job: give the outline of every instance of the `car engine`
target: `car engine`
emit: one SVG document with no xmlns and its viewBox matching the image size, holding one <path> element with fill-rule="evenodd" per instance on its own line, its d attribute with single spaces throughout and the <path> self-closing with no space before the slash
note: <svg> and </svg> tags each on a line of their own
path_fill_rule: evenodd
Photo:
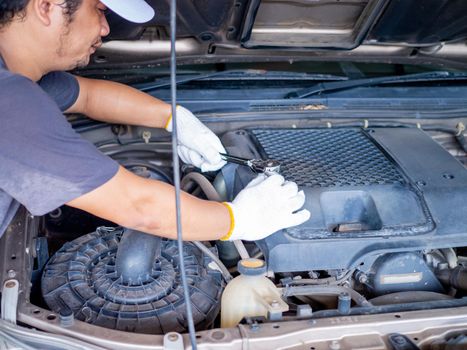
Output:
<svg viewBox="0 0 467 350">
<path fill-rule="evenodd" d="M 236 266 L 242 258 L 264 259 L 267 277 L 273 282 L 287 307 L 263 317 L 247 317 L 242 322 L 251 323 L 390 311 L 397 305 L 404 310 L 414 309 L 419 302 L 434 306 L 455 301 L 461 303 L 466 290 L 467 260 L 463 255 L 467 230 L 467 172 L 464 153 L 436 142 L 434 136 L 416 127 L 356 127 L 343 125 L 317 128 L 251 127 L 224 132 L 221 139 L 229 154 L 249 159 L 276 160 L 285 179 L 296 182 L 306 195 L 305 207 L 313 214 L 310 220 L 302 225 L 280 231 L 259 242 L 185 242 L 184 256 L 196 329 L 203 330 L 219 327 L 222 292 L 238 272 Z M 40 233 L 36 238 L 31 281 L 31 303 L 57 314 L 63 326 L 75 318 L 88 324 L 126 332 L 157 334 L 187 331 L 185 301 L 180 281 L 179 256 L 175 242 L 122 228 L 81 211 L 64 206 L 41 218 Z M 137 175 L 172 183 L 170 143 L 150 134 L 143 142 L 102 142 L 98 147 Z M 221 201 L 231 201 L 257 174 L 248 167 L 229 163 L 216 173 L 201 174 L 194 168 L 183 166 L 182 189 L 199 197 Z"/>
</svg>

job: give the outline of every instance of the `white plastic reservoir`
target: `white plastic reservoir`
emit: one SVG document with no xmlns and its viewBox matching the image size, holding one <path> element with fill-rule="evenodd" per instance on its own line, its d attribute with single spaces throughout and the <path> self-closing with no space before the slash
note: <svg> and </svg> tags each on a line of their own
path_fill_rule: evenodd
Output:
<svg viewBox="0 0 467 350">
<path fill-rule="evenodd" d="M 273 282 L 265 276 L 266 268 L 264 261 L 257 259 L 244 259 L 239 261 L 238 268 L 240 275 L 236 277 L 228 283 L 222 296 L 221 305 L 221 328 L 235 327 L 244 317 L 257 317 L 262 316 L 267 317 L 269 312 L 275 313 L 288 311 L 289 307 L 281 298 L 280 292 Z"/>
</svg>

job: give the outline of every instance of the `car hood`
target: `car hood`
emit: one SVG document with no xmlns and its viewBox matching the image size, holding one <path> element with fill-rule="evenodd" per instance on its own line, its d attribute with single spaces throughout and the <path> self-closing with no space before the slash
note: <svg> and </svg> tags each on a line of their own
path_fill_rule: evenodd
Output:
<svg viewBox="0 0 467 350">
<path fill-rule="evenodd" d="M 405 63 L 409 62 L 446 65 L 464 65 L 467 49 L 465 42 L 467 38 L 467 1 L 414 0 L 177 0 L 177 49 L 179 57 L 188 64 L 209 61 L 248 61 L 268 58 L 272 60 L 296 59 L 373 61 L 391 63 Z M 169 22 L 170 0 L 147 0 L 155 10 L 156 15 L 150 22 L 143 25 L 132 24 L 111 13 L 108 17 L 111 28 L 111 34 L 93 62 L 99 64 L 157 61 L 166 60 L 169 49 Z"/>
</svg>

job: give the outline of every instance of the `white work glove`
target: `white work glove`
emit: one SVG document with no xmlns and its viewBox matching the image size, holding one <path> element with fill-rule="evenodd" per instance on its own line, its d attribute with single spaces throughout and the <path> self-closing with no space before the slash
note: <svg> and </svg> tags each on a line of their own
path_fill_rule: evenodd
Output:
<svg viewBox="0 0 467 350">
<path fill-rule="evenodd" d="M 221 157 L 219 153 L 226 153 L 225 149 L 216 135 L 208 128 L 199 121 L 197 117 L 192 114 L 189 110 L 181 106 L 177 106 L 177 119 L 178 145 L 178 153 L 183 162 L 193 165 L 201 169 L 202 172 L 219 170 L 226 163 Z M 172 132 L 173 128 L 172 121 L 172 117 L 170 117 L 166 126 L 167 131 Z"/>
<path fill-rule="evenodd" d="M 310 218 L 310 212 L 305 209 L 298 211 L 305 203 L 305 196 L 303 191 L 298 192 L 298 188 L 295 182 L 288 182 L 280 175 L 273 175 L 268 177 L 262 173 L 247 185 L 236 197 L 231 203 L 224 203 L 229 209 L 231 217 L 231 228 L 228 234 L 220 240 L 257 240 L 262 239 L 281 229 L 298 225 L 306 221 Z"/>
</svg>

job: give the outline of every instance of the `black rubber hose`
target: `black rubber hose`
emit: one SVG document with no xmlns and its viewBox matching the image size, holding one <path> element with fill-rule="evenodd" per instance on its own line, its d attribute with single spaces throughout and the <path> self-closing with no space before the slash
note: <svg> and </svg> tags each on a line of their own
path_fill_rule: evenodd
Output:
<svg viewBox="0 0 467 350">
<path fill-rule="evenodd" d="M 196 183 L 201 189 L 209 200 L 220 202 L 221 198 L 213 186 L 206 177 L 199 173 L 191 172 L 184 177 L 181 182 L 181 188 L 186 190 L 191 183 Z"/>
<path fill-rule="evenodd" d="M 457 141 L 463 150 L 463 151 L 467 153 L 467 141 L 464 134 L 462 133 L 459 134 L 455 136 L 455 137 Z"/>
<path fill-rule="evenodd" d="M 148 281 L 151 277 L 154 262 L 161 253 L 161 239 L 160 237 L 144 233 L 136 230 L 126 229 L 122 236 L 121 240 L 118 246 L 115 263 L 116 267 L 117 275 L 122 278 L 123 283 L 130 285 L 140 285 Z"/>
<path fill-rule="evenodd" d="M 436 271 L 436 276 L 444 285 L 453 287 L 459 289 L 463 291 L 467 291 L 467 270 L 464 266 L 459 266 L 453 269 L 448 269 L 440 270 Z"/>
</svg>

